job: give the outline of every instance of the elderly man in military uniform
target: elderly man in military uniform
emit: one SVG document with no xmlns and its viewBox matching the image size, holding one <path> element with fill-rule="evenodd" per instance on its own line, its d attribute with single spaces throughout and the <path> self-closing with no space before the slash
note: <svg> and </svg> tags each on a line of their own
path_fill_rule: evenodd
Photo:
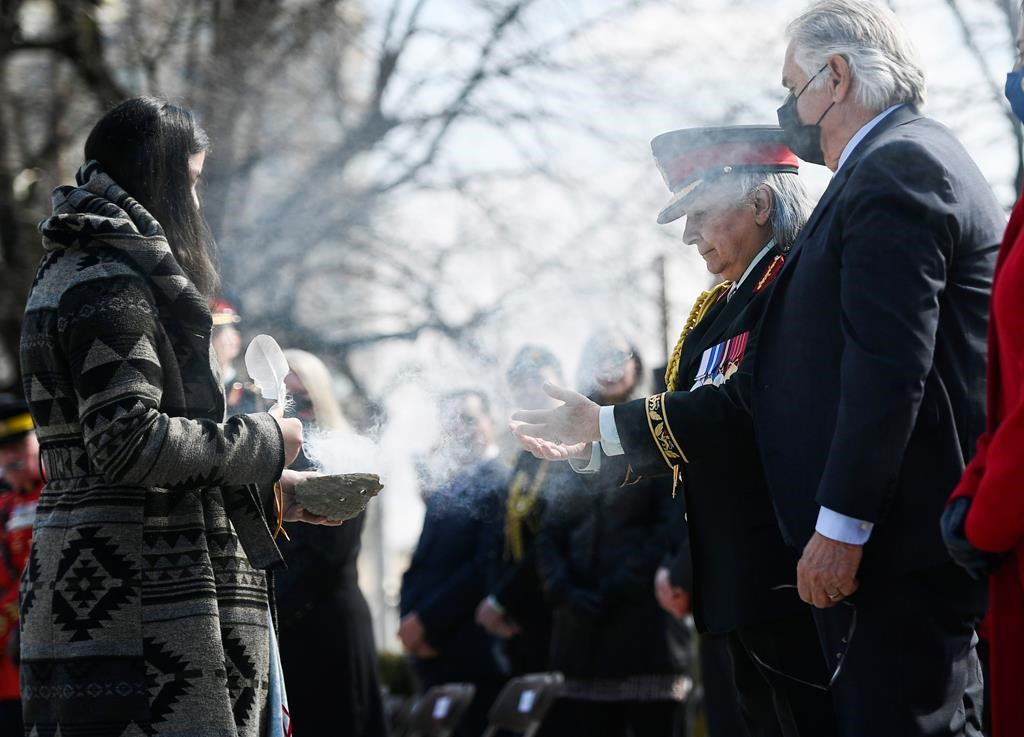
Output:
<svg viewBox="0 0 1024 737">
<path fill-rule="evenodd" d="M 600 473 L 602 456 L 627 454 L 626 484 L 644 475 L 671 473 L 686 499 L 693 573 L 693 614 L 699 631 L 727 637 L 741 706 L 750 734 L 827 737 L 836 733 L 827 670 L 810 610 L 790 587 L 800 552 L 784 544 L 772 506 L 749 414 L 722 410 L 718 388 L 731 381 L 739 363 L 755 351 L 760 318 L 779 271 L 807 216 L 806 196 L 798 177 L 798 160 L 783 141 L 782 130 L 771 125 L 678 130 L 655 138 L 651 145 L 659 168 L 674 196 L 657 219 L 662 224 L 687 216 L 683 240 L 697 248 L 711 272 L 723 280 L 699 297 L 687 320 L 666 372 L 667 393 L 602 410 L 579 394 L 548 384 L 545 390 L 566 404 L 552 410 L 519 411 L 513 416 L 515 433 L 525 448 L 547 459 L 582 458 L 588 465 L 573 461 L 579 471 Z M 672 430 L 678 421 L 701 424 L 699 448 L 682 447 Z"/>
</svg>

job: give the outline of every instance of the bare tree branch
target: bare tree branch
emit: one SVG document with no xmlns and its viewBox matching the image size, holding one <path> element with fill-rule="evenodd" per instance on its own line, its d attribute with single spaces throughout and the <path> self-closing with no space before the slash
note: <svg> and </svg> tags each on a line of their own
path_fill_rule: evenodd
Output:
<svg viewBox="0 0 1024 737">
<path fill-rule="evenodd" d="M 1024 180 L 1024 133 L 1022 133 L 1021 124 L 1011 110 L 1006 106 L 1002 87 L 991 72 L 984 54 L 978 45 L 971 27 L 961 9 L 957 0 L 946 0 L 947 5 L 953 14 L 961 31 L 961 35 L 964 45 L 976 62 L 985 84 L 991 96 L 999 106 L 1008 122 L 1014 135 L 1018 161 L 1016 181 L 1016 188 L 1018 192 Z"/>
</svg>

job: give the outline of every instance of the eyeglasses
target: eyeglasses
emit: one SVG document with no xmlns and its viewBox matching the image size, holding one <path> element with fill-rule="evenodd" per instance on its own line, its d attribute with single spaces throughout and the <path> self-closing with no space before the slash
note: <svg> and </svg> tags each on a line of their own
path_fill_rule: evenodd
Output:
<svg viewBox="0 0 1024 737">
<path fill-rule="evenodd" d="M 809 687 L 826 692 L 831 690 L 839 676 L 856 629 L 857 619 L 857 609 L 853 602 L 847 599 L 843 599 L 836 604 L 848 608 L 850 613 L 850 623 L 847 633 L 841 640 L 844 649 L 836 654 L 837 662 L 835 668 L 826 684 L 814 683 L 787 673 L 768 664 L 749 647 L 747 649 L 750 655 L 759 666 L 775 674 Z M 798 590 L 796 584 L 783 584 L 771 587 L 771 591 L 779 591 L 789 589 Z"/>
</svg>

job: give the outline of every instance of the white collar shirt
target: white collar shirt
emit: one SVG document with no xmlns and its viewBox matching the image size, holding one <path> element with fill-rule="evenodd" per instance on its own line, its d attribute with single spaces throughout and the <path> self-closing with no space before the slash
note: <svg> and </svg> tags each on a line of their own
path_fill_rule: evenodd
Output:
<svg viewBox="0 0 1024 737">
<path fill-rule="evenodd" d="M 846 145 L 840 157 L 836 172 L 837 173 L 841 168 L 860 142 L 880 123 L 889 115 L 897 109 L 902 106 L 902 103 L 892 106 L 881 112 L 861 128 L 857 132 Z"/>
<path fill-rule="evenodd" d="M 727 301 L 730 300 L 742 284 L 745 281 L 756 266 L 775 245 L 775 240 L 773 237 L 761 250 L 750 263 L 739 279 L 731 286 L 727 295 Z"/>
</svg>

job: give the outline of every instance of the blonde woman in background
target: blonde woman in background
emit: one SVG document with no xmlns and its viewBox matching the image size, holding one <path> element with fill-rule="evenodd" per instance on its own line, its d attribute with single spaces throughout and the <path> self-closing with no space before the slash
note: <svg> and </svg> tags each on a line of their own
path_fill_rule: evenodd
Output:
<svg viewBox="0 0 1024 737">
<path fill-rule="evenodd" d="M 381 737 L 387 734 L 378 674 L 371 615 L 366 601 L 358 586 L 357 562 L 365 513 L 337 528 L 299 529 L 298 524 L 286 528 L 291 539 L 280 544 L 288 569 L 275 575 L 279 620 L 282 663 L 286 671 L 291 717 L 298 733 L 318 736 Z M 291 414 L 301 420 L 309 434 L 351 431 L 334 393 L 331 373 L 322 360 L 305 351 L 292 349 L 284 351 L 292 372 L 285 379 L 292 402 Z M 301 454 L 295 465 L 312 464 Z"/>
<path fill-rule="evenodd" d="M 306 425 L 314 425 L 321 433 L 336 432 L 351 432 L 352 428 L 344 416 L 333 389 L 333 381 L 330 371 L 323 361 L 307 351 L 296 349 L 284 350 L 291 372 L 286 378 L 286 384 L 294 409 L 294 415 Z"/>
</svg>

